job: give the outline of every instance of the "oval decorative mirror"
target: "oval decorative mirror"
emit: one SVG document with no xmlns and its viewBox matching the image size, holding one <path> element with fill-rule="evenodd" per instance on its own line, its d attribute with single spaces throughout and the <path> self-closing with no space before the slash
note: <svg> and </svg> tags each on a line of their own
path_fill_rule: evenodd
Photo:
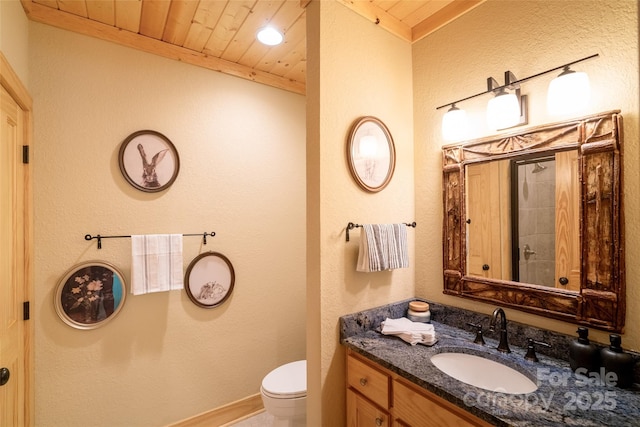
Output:
<svg viewBox="0 0 640 427">
<path fill-rule="evenodd" d="M 624 326 L 625 308 L 624 247 L 622 193 L 622 119 L 618 110 L 560 123 L 535 127 L 520 133 L 512 133 L 443 147 L 444 226 L 443 231 L 444 265 L 444 293 L 501 305 L 605 330 L 621 332 Z"/>
<path fill-rule="evenodd" d="M 391 180 L 395 166 L 395 146 L 391 135 L 384 123 L 375 117 L 366 116 L 357 120 L 352 127 L 348 137 L 347 150 L 347 157 L 351 173 L 360 187 L 369 192 L 378 192 L 385 188 Z"/>
</svg>

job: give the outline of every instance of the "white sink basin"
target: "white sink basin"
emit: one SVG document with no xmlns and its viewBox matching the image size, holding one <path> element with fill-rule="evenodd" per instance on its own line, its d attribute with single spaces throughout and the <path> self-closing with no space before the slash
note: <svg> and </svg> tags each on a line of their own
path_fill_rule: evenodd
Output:
<svg viewBox="0 0 640 427">
<path fill-rule="evenodd" d="M 431 357 L 431 362 L 439 369 L 446 374 L 454 378 L 467 384 L 487 390 L 509 394 L 524 394 L 533 392 L 537 390 L 537 385 L 527 377 L 518 371 L 500 363 L 474 355 L 462 353 L 448 352 L 437 354 Z"/>
</svg>

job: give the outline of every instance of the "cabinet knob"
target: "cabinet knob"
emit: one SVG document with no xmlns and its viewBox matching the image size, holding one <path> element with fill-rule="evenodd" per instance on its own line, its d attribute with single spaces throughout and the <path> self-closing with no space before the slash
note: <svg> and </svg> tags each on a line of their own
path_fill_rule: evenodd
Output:
<svg viewBox="0 0 640 427">
<path fill-rule="evenodd" d="M 565 277 L 560 277 L 559 279 L 559 283 L 564 286 L 566 286 L 569 282 L 569 280 Z"/>
<path fill-rule="evenodd" d="M 488 271 L 490 268 L 491 267 L 487 264 L 484 264 L 482 267 L 482 268 L 484 271 Z"/>
<path fill-rule="evenodd" d="M 361 386 L 366 386 L 368 381 L 367 380 L 366 378 L 361 378 L 360 381 L 359 380 Z"/>
<path fill-rule="evenodd" d="M 375 420 L 376 426 L 382 426 L 383 424 L 383 419 L 379 417 L 378 416 Z"/>
<path fill-rule="evenodd" d="M 10 372 L 8 368 L 3 367 L 1 368 L 0 369 L 0 386 L 2 386 L 6 384 L 9 380 L 10 374 Z"/>
</svg>

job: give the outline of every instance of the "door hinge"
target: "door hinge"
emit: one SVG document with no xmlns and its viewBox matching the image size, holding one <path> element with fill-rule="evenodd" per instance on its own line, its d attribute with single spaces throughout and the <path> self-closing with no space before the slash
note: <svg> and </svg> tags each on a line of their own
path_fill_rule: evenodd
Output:
<svg viewBox="0 0 640 427">
<path fill-rule="evenodd" d="M 22 146 L 23 150 L 22 160 L 23 164 L 29 164 L 29 145 L 24 145 Z"/>
<path fill-rule="evenodd" d="M 23 301 L 23 320 L 29 320 L 30 318 L 30 303 L 29 301 L 25 301 L 24 303 Z"/>
</svg>

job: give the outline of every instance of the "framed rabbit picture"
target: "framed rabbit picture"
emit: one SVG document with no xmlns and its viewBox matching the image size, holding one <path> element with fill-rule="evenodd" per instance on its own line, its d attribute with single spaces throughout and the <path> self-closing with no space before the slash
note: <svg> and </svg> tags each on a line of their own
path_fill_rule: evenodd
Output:
<svg viewBox="0 0 640 427">
<path fill-rule="evenodd" d="M 120 146 L 119 155 L 119 166 L 124 177 L 136 189 L 146 192 L 157 192 L 165 190 L 175 181 L 179 171 L 179 158 L 177 150 L 170 140 L 161 133 L 151 130 L 142 130 L 129 135 Z"/>
</svg>

